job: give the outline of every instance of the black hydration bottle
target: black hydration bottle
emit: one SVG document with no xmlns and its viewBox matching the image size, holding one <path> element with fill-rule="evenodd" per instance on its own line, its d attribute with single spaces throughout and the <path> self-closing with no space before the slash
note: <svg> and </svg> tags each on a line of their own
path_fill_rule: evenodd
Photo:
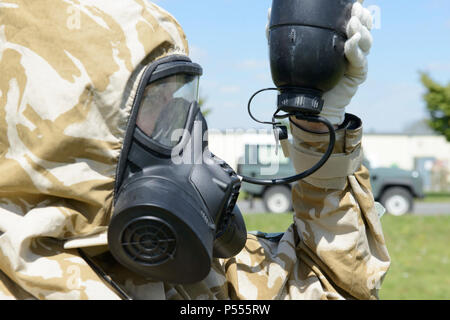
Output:
<svg viewBox="0 0 450 320">
<path fill-rule="evenodd" d="M 350 18 L 352 6 L 355 0 L 273 0 L 269 32 L 270 63 L 273 82 L 280 91 L 278 102 L 278 107 L 287 112 L 292 111 L 300 111 L 316 113 L 323 107 L 322 94 L 332 89 L 343 76 L 347 66 L 347 61 L 344 54 L 344 44 L 347 39 L 346 32 L 346 26 Z"/>
<path fill-rule="evenodd" d="M 250 99 L 248 106 L 248 111 L 251 117 L 259 123 L 272 125 L 279 140 L 287 140 L 287 128 L 275 120 L 289 117 L 321 123 L 327 126 L 330 136 L 330 143 L 322 158 L 312 167 L 308 170 L 291 177 L 274 179 L 260 179 L 242 176 L 242 180 L 246 182 L 261 185 L 278 185 L 295 182 L 305 178 L 316 172 L 327 162 L 333 151 L 336 137 L 333 125 L 326 119 L 320 116 L 324 103 L 322 97 L 325 92 L 334 88 L 343 77 L 348 64 L 344 50 L 347 39 L 346 28 L 351 16 L 352 7 L 356 0 L 273 0 L 268 34 L 270 62 L 272 78 L 276 88 L 268 88 L 257 91 Z M 251 103 L 255 96 L 266 90 L 274 90 L 278 91 L 277 109 L 273 116 L 272 122 L 263 122 L 256 119 L 251 112 Z"/>
</svg>

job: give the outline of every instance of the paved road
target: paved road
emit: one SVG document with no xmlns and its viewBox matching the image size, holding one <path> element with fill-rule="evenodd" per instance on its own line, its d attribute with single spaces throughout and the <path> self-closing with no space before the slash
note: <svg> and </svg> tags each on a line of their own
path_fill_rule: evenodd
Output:
<svg viewBox="0 0 450 320">
<path fill-rule="evenodd" d="M 444 203 L 432 203 L 416 202 L 413 214 L 416 215 L 439 215 L 446 214 L 450 215 L 450 202 Z M 242 200 L 238 201 L 238 205 L 242 213 L 246 214 L 257 213 L 262 213 L 266 212 L 263 203 L 260 199 L 255 199 L 252 208 L 250 205 L 250 201 Z"/>
<path fill-rule="evenodd" d="M 418 215 L 434 215 L 445 214 L 450 215 L 450 202 L 444 203 L 432 203 L 416 202 L 413 214 Z"/>
</svg>

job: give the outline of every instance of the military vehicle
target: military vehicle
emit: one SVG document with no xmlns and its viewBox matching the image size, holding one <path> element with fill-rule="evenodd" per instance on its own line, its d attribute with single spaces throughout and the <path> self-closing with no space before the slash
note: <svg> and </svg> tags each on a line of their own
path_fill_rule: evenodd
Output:
<svg viewBox="0 0 450 320">
<path fill-rule="evenodd" d="M 372 189 L 375 200 L 381 203 L 386 209 L 387 213 L 398 216 L 413 212 L 414 199 L 424 197 L 423 184 L 423 179 L 417 171 L 410 171 L 397 168 L 372 168 L 368 160 L 364 158 L 364 165 L 370 170 Z M 249 144 L 245 146 L 245 154 L 243 158 L 239 159 L 238 169 L 237 167 L 238 174 L 259 178 L 276 178 L 290 176 L 296 173 L 290 159 L 284 157 L 280 147 L 277 156 L 274 145 L 251 145 Z M 247 196 L 262 198 L 267 211 L 273 213 L 283 213 L 292 211 L 291 190 L 292 185 L 270 186 L 260 186 L 247 183 L 243 183 L 241 189 Z"/>
</svg>

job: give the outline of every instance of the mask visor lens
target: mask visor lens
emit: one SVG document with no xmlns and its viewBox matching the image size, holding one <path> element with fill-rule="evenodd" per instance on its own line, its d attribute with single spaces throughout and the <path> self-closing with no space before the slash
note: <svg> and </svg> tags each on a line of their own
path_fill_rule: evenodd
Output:
<svg viewBox="0 0 450 320">
<path fill-rule="evenodd" d="M 177 74 L 159 80 L 148 85 L 145 91 L 139 110 L 136 124 L 146 135 L 161 145 L 170 148 L 175 147 L 179 142 L 187 125 L 187 119 L 192 102 L 198 102 L 199 75 Z"/>
</svg>

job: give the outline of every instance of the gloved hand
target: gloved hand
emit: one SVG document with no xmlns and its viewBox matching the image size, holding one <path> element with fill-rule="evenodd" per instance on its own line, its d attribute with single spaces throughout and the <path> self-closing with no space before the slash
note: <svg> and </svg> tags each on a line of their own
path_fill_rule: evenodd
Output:
<svg viewBox="0 0 450 320">
<path fill-rule="evenodd" d="M 363 0 L 359 0 L 353 5 L 351 18 L 347 26 L 347 33 L 348 39 L 345 44 L 345 54 L 349 63 L 345 75 L 337 85 L 331 90 L 323 95 L 324 103 L 324 107 L 321 115 L 330 121 L 334 125 L 340 125 L 344 121 L 345 115 L 345 109 L 357 91 L 358 87 L 366 80 L 368 71 L 368 64 L 367 57 L 371 48 L 373 40 L 370 30 L 372 29 L 373 21 L 370 11 L 362 7 Z"/>
<path fill-rule="evenodd" d="M 323 95 L 324 105 L 321 115 L 327 119 L 334 125 L 338 126 L 344 121 L 345 115 L 345 108 L 350 103 L 358 88 L 367 79 L 368 67 L 367 57 L 370 51 L 372 45 L 373 39 L 370 31 L 373 24 L 373 20 L 370 11 L 362 7 L 363 0 L 358 0 L 353 6 L 350 20 L 347 26 L 347 33 L 348 39 L 345 44 L 345 54 L 349 62 L 348 67 L 344 76 L 338 84 L 331 90 Z M 269 8 L 268 15 L 268 22 L 266 26 L 266 33 L 267 39 L 269 34 L 269 27 L 271 15 L 271 8 Z"/>
</svg>

